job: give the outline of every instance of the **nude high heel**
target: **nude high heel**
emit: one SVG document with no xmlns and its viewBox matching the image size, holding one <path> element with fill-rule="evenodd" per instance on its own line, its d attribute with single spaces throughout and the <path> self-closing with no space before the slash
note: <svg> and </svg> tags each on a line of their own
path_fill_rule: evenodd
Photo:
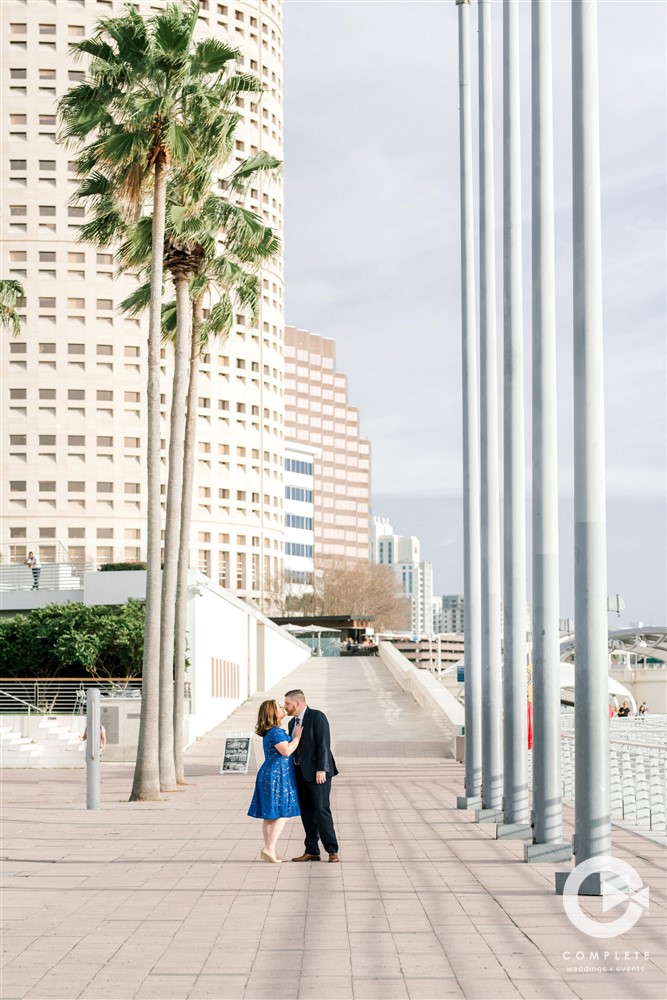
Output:
<svg viewBox="0 0 667 1000">
<path fill-rule="evenodd" d="M 260 851 L 260 856 L 264 862 L 271 863 L 281 863 L 281 859 L 271 857 L 269 853 L 268 853 L 265 848 Z"/>
</svg>

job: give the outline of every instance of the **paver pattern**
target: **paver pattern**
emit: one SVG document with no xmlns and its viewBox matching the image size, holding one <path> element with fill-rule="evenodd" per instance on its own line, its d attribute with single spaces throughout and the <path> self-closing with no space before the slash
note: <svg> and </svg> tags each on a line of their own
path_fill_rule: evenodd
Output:
<svg viewBox="0 0 667 1000">
<path fill-rule="evenodd" d="M 4 828 L 2 896 L 3 940 L 2 999 L 217 1000 L 429 1000 L 495 998 L 650 1000 L 667 996 L 665 950 L 665 852 L 656 842 L 614 827 L 614 854 L 632 864 L 650 888 L 650 908 L 628 934 L 605 941 L 587 937 L 570 924 L 554 891 L 554 865 L 524 865 L 522 843 L 493 840 L 494 829 L 455 807 L 463 782 L 462 766 L 442 754 L 448 729 L 401 691 L 378 659 L 311 659 L 269 693 L 279 697 L 290 687 L 303 686 L 310 703 L 329 714 L 340 775 L 334 780 L 332 802 L 340 842 L 341 864 L 268 865 L 259 862 L 260 824 L 246 816 L 255 775 L 219 774 L 225 733 L 251 732 L 262 695 L 257 695 L 187 752 L 188 787 L 152 804 L 128 804 L 132 771 L 122 765 L 104 764 L 102 810 L 85 810 L 85 777 L 82 771 L 5 771 L 2 788 Z M 287 859 L 301 853 L 303 842 L 300 820 L 292 820 L 278 847 Z M 593 898 L 582 907 L 600 917 L 601 901 Z M 566 836 L 571 836 L 571 813 L 566 810 Z M 618 909 L 600 919 L 615 919 Z"/>
</svg>

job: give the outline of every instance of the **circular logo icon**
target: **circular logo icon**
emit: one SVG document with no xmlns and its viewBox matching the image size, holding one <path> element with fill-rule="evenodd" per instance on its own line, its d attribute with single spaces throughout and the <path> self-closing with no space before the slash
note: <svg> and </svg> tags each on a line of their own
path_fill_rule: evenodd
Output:
<svg viewBox="0 0 667 1000">
<path fill-rule="evenodd" d="M 574 868 L 567 879 L 563 889 L 563 903 L 566 915 L 572 924 L 585 935 L 601 939 L 609 939 L 626 933 L 637 923 L 644 909 L 649 909 L 649 889 L 643 885 L 641 878 L 635 869 L 624 861 L 607 856 L 598 856 L 589 859 Z M 586 877 L 600 875 L 600 890 L 603 914 L 625 902 L 626 908 L 622 915 L 610 922 L 601 922 L 582 911 L 579 900 L 579 891 Z"/>
</svg>

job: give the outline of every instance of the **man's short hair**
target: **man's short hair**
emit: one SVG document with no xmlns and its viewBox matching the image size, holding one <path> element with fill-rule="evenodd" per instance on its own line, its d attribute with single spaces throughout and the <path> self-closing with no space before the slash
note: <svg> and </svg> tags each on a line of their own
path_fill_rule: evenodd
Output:
<svg viewBox="0 0 667 1000">
<path fill-rule="evenodd" d="M 303 691 L 299 689 L 294 689 L 285 693 L 284 697 L 293 700 L 297 700 L 301 701 L 305 703 L 306 701 L 305 696 Z"/>
</svg>

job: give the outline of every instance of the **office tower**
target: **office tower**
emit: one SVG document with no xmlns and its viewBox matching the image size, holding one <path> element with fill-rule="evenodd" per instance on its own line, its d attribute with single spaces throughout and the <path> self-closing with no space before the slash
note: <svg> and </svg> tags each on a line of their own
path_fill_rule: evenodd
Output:
<svg viewBox="0 0 667 1000">
<path fill-rule="evenodd" d="M 335 368 L 335 341 L 286 325 L 285 330 L 285 433 L 290 440 L 320 448 L 322 454 L 314 460 L 315 548 L 315 564 L 322 560 L 346 561 L 369 560 L 370 446 L 368 440 L 360 437 L 358 409 L 347 403 L 347 376 Z"/>
<path fill-rule="evenodd" d="M 434 627 L 433 614 L 433 592 L 432 563 L 420 559 L 420 541 L 414 536 L 398 536 L 387 518 L 373 517 L 371 527 L 371 548 L 373 562 L 391 567 L 400 582 L 402 593 L 411 599 L 411 631 L 418 636 L 428 636 L 433 634 Z"/>
<path fill-rule="evenodd" d="M 38 549 L 42 562 L 102 563 L 145 559 L 145 412 L 147 319 L 131 320 L 119 313 L 118 304 L 137 284 L 136 276 L 116 277 L 112 255 L 76 241 L 83 210 L 68 203 L 75 187 L 71 152 L 57 142 L 56 99 L 83 77 L 85 65 L 69 55 L 68 46 L 89 34 L 97 17 L 123 13 L 124 5 L 116 0 L 69 0 L 65 2 L 5 0 L 0 6 L 2 42 L 2 109 L 0 127 L 3 218 L 2 277 L 21 280 L 27 294 L 20 337 L 2 337 L 2 556 L 9 561 L 22 561 L 28 548 Z M 202 361 L 199 385 L 198 447 L 190 562 L 220 584 L 261 603 L 268 580 L 281 575 L 283 559 L 283 258 L 261 273 L 261 313 L 255 326 L 239 315 L 226 342 L 212 344 Z M 260 77 L 265 93 L 241 96 L 234 165 L 262 149 L 282 159 L 282 39 L 280 2 L 201 3 L 200 34 L 223 37 L 243 52 L 243 69 Z M 246 203 L 282 236 L 282 180 L 259 176 L 248 193 Z M 163 351 L 163 462 L 165 483 L 171 350 Z M 157 1 L 134 4 L 147 15 L 166 5 Z"/>
<path fill-rule="evenodd" d="M 441 630 L 446 633 L 464 633 L 465 611 L 464 595 L 454 594 L 452 595 L 443 595 L 441 599 L 442 607 L 441 622 L 442 626 Z"/>
</svg>

